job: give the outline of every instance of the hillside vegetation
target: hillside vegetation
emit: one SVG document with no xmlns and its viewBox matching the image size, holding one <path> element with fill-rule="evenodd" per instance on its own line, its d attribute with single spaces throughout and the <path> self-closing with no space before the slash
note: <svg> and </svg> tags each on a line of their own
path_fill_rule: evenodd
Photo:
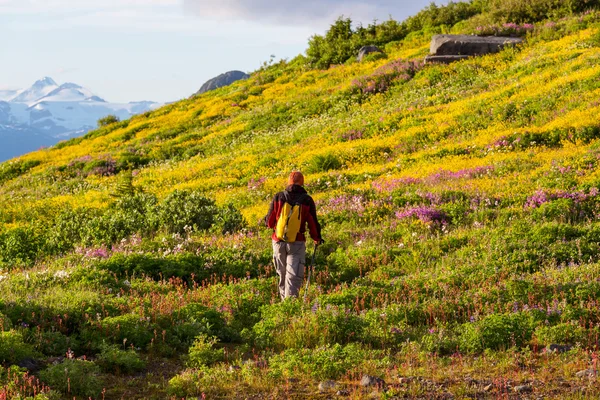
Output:
<svg viewBox="0 0 600 400">
<path fill-rule="evenodd" d="M 600 328 L 600 39 L 600 13 L 595 2 L 493 0 L 428 8 L 404 22 L 389 21 L 363 28 L 338 19 L 326 35 L 312 37 L 306 56 L 264 65 L 247 80 L 123 121 L 108 123 L 86 136 L 0 164 L 0 379 L 0 398 L 157 398 L 329 398 L 334 393 L 351 398 L 539 398 L 598 398 L 600 391 L 594 381 Z M 317 205 L 326 242 L 320 249 L 306 300 L 279 302 L 271 256 L 270 232 L 259 225 L 273 195 L 282 189 L 292 169 L 301 169 Z M 521 35 L 526 39 L 522 46 L 448 65 L 422 65 L 432 34 L 444 32 Z M 386 52 L 355 63 L 356 46 L 378 43 Z M 385 380 L 385 386 L 363 388 L 359 384 L 364 373 Z M 316 385 L 331 378 L 338 385 L 321 394 Z M 347 54 L 330 55 L 340 42 L 347 44 Z"/>
</svg>

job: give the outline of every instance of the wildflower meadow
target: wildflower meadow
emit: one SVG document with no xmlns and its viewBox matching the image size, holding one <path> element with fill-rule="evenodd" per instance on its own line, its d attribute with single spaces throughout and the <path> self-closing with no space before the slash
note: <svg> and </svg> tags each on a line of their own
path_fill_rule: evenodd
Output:
<svg viewBox="0 0 600 400">
<path fill-rule="evenodd" d="M 597 1 L 534 1 L 526 9 L 505 0 L 432 5 L 403 23 L 391 21 L 351 31 L 346 41 L 330 33 L 312 38 L 307 55 L 262 65 L 249 79 L 122 121 L 110 121 L 84 136 L 0 164 L 0 399 L 327 399 L 599 398 L 597 375 L 600 328 L 600 7 Z M 261 222 L 275 193 L 283 189 L 291 170 L 301 170 L 317 208 L 325 242 L 318 250 L 311 280 L 295 300 L 280 301 L 272 258 L 271 233 Z M 423 63 L 432 35 L 440 33 L 521 36 L 524 44 L 447 65 Z M 356 61 L 356 46 L 371 42 L 384 52 Z"/>
</svg>

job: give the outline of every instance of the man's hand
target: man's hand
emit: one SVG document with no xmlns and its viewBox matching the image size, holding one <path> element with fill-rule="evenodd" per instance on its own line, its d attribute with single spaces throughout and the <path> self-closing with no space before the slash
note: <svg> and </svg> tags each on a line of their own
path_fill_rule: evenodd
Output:
<svg viewBox="0 0 600 400">
<path fill-rule="evenodd" d="M 322 238 L 320 239 L 314 240 L 315 247 L 316 246 L 317 246 L 321 245 L 325 243 L 325 242 Z"/>
</svg>

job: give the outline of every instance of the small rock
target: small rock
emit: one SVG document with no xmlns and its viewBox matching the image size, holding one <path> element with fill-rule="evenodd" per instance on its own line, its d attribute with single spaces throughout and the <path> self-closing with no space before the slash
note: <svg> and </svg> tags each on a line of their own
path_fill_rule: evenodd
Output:
<svg viewBox="0 0 600 400">
<path fill-rule="evenodd" d="M 515 386 L 513 389 L 514 392 L 519 393 L 528 393 L 532 392 L 533 389 L 528 385 L 518 385 L 520 386 Z"/>
<path fill-rule="evenodd" d="M 362 62 L 363 58 L 367 55 L 371 53 L 383 53 L 383 51 L 376 46 L 372 45 L 368 45 L 370 46 L 363 46 L 359 51 L 358 58 L 357 56 L 357 61 Z"/>
<path fill-rule="evenodd" d="M 572 348 L 572 346 L 568 345 L 551 344 L 548 349 L 551 352 L 562 353 L 570 351 Z"/>
<path fill-rule="evenodd" d="M 319 383 L 318 388 L 320 392 L 325 392 L 336 389 L 337 387 L 337 383 L 334 381 L 330 380 L 326 380 Z"/>
<path fill-rule="evenodd" d="M 298 383 L 300 380 L 297 378 L 287 378 L 287 383 L 292 384 Z"/>
<path fill-rule="evenodd" d="M 261 369 L 267 368 L 267 362 L 264 360 L 257 360 L 259 361 L 251 360 L 247 360 L 243 362 L 243 365 L 247 365 L 253 367 L 255 367 Z"/>
<path fill-rule="evenodd" d="M 402 377 L 398 378 L 398 383 L 403 385 L 408 384 L 413 381 L 413 378 L 407 377 Z"/>
<path fill-rule="evenodd" d="M 30 372 L 36 372 L 40 370 L 41 366 L 39 361 L 32 358 L 26 358 L 18 362 L 17 366 L 23 368 L 27 369 Z"/>
<path fill-rule="evenodd" d="M 375 377 L 368 375 L 363 375 L 362 379 L 361 380 L 360 385 L 364 387 L 375 386 L 383 387 L 385 385 L 385 381 L 381 378 Z"/>
<path fill-rule="evenodd" d="M 577 378 L 594 377 L 596 376 L 596 371 L 593 369 L 586 369 L 588 370 L 583 370 L 576 373 Z"/>
<path fill-rule="evenodd" d="M 371 393 L 370 393 L 368 397 L 370 399 L 380 399 L 381 397 L 381 393 L 380 393 L 376 391 L 375 391 Z"/>
<path fill-rule="evenodd" d="M 488 392 L 492 390 L 494 386 L 493 384 L 494 383 L 490 384 L 484 387 L 483 390 L 486 392 Z"/>
<path fill-rule="evenodd" d="M 350 395 L 349 391 L 345 390 L 339 390 L 336 392 L 336 396 L 348 396 Z"/>
<path fill-rule="evenodd" d="M 241 370 L 241 367 L 234 365 L 230 365 L 228 369 L 229 374 L 230 373 L 233 373 L 238 371 Z"/>
</svg>

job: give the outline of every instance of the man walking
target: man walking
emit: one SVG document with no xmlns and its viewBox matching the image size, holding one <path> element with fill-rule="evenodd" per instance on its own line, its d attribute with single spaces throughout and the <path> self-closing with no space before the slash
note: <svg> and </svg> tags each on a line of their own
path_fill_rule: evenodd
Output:
<svg viewBox="0 0 600 400">
<path fill-rule="evenodd" d="M 311 238 L 317 246 L 322 243 L 320 223 L 318 223 L 315 204 L 304 188 L 304 178 L 301 172 L 291 172 L 288 181 L 288 185 L 285 190 L 275 195 L 265 220 L 266 225 L 274 230 L 272 237 L 274 260 L 277 273 L 279 277 L 279 292 L 282 299 L 298 296 L 304 276 L 306 251 L 306 239 L 305 235 L 307 223 Z M 299 226 L 293 224 L 299 219 Z"/>
</svg>

